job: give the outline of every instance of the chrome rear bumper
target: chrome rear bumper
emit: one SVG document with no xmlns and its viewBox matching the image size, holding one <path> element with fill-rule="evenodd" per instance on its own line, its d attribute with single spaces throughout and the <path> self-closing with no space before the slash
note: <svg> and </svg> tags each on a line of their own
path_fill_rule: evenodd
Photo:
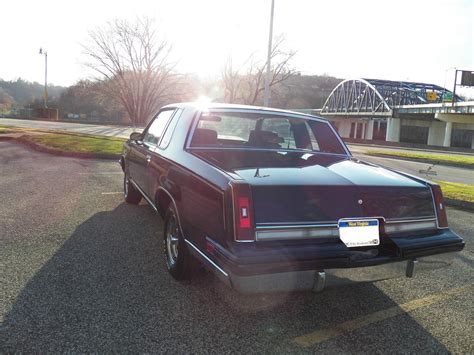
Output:
<svg viewBox="0 0 474 355">
<path fill-rule="evenodd" d="M 299 271 L 247 276 L 242 276 L 230 274 L 229 277 L 232 287 L 242 293 L 285 292 L 307 290 L 312 290 L 319 292 L 326 288 L 344 285 L 357 282 L 371 282 L 401 277 L 412 277 L 419 272 L 434 270 L 446 267 L 452 263 L 455 253 L 445 253 L 420 258 L 372 266 L 349 268 Z"/>
</svg>

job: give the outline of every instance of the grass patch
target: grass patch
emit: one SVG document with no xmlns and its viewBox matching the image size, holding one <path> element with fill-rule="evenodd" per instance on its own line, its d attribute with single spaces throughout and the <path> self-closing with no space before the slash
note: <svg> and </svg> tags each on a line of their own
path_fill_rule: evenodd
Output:
<svg viewBox="0 0 474 355">
<path fill-rule="evenodd" d="M 467 184 L 457 183 L 442 181 L 435 181 L 440 185 L 442 189 L 443 195 L 446 198 L 463 201 L 466 201 L 474 203 L 474 185 Z"/>
<path fill-rule="evenodd" d="M 47 147 L 56 149 L 67 152 L 74 152 L 98 154 L 121 154 L 123 147 L 124 139 L 112 137 L 108 137 L 87 135 L 65 134 L 58 134 L 52 133 L 51 134 L 31 135 L 27 136 L 28 140 Z"/>
<path fill-rule="evenodd" d="M 16 127 L 6 126 L 0 125 L 0 134 L 15 133 L 17 132 L 15 128 Z"/>
<path fill-rule="evenodd" d="M 450 165 L 454 166 L 473 167 L 474 169 L 474 156 L 464 156 L 453 154 L 454 155 L 432 153 L 414 152 L 405 152 L 382 150 L 373 150 L 365 153 L 366 155 L 398 157 L 435 163 Z"/>
</svg>

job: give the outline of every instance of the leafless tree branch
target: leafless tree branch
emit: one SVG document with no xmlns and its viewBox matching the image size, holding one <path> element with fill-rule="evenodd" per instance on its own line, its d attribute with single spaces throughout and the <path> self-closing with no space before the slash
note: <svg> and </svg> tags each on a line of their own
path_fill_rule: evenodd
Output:
<svg viewBox="0 0 474 355">
<path fill-rule="evenodd" d="M 235 103 L 240 103 L 254 105 L 261 101 L 264 89 L 266 68 L 266 60 L 255 60 L 255 53 L 251 54 L 240 68 L 234 70 L 232 58 L 228 57 L 221 73 L 221 82 L 224 89 L 224 102 Z M 269 85 L 271 89 L 283 83 L 290 77 L 296 73 L 296 70 L 292 67 L 291 63 L 296 53 L 295 51 L 286 51 L 282 49 L 284 42 L 284 36 L 279 36 L 275 38 L 270 57 L 271 57 L 271 79 Z M 243 67 L 247 67 L 244 73 Z"/>
<path fill-rule="evenodd" d="M 86 65 L 98 74 L 103 85 L 100 86 L 105 94 L 114 99 L 124 107 L 133 123 L 146 123 L 162 104 L 173 84 L 173 73 L 174 65 L 170 60 L 171 46 L 163 39 L 159 37 L 153 21 L 147 17 L 138 18 L 133 22 L 117 19 L 111 22 L 105 27 L 89 32 L 89 44 L 82 46 L 88 59 Z"/>
</svg>

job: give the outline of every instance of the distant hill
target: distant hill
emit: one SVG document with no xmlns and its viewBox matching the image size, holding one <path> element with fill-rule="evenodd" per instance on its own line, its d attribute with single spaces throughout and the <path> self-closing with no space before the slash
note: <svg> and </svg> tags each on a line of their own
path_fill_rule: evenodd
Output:
<svg viewBox="0 0 474 355">
<path fill-rule="evenodd" d="M 40 84 L 36 82 L 29 82 L 20 78 L 15 81 L 7 81 L 0 79 L 0 91 L 5 93 L 9 95 L 14 101 L 18 105 L 25 106 L 30 104 L 36 101 L 40 101 L 43 99 L 44 85 Z M 48 92 L 49 100 L 54 100 L 59 98 L 60 94 L 66 90 L 66 87 L 56 86 L 48 86 Z"/>
</svg>

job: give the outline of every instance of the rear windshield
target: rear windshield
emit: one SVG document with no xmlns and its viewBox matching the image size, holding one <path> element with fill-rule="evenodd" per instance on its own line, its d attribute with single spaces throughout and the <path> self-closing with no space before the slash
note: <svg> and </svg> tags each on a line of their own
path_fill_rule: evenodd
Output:
<svg viewBox="0 0 474 355">
<path fill-rule="evenodd" d="M 345 150 L 338 138 L 327 122 L 268 113 L 260 113 L 211 111 L 201 114 L 191 142 L 191 147 L 210 148 L 241 148 L 256 149 L 301 150 L 329 153 L 346 154 Z"/>
</svg>

